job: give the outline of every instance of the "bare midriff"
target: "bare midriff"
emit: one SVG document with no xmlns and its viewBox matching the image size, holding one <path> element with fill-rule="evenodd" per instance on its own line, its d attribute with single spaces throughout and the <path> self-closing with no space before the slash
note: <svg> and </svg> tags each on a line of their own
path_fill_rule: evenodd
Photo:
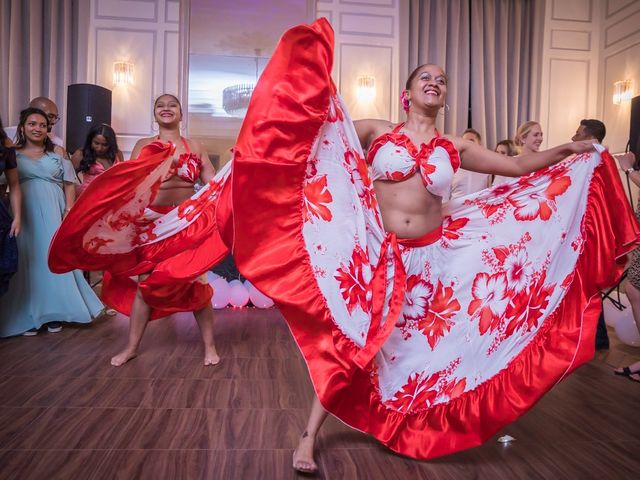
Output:
<svg viewBox="0 0 640 480">
<path fill-rule="evenodd" d="M 396 233 L 398 238 L 418 238 L 438 228 L 442 223 L 442 211 L 441 198 L 429 193 L 422 182 L 421 177 L 416 174 L 403 181 L 392 181 L 378 180 L 373 183 L 381 213 L 385 231 Z"/>
</svg>

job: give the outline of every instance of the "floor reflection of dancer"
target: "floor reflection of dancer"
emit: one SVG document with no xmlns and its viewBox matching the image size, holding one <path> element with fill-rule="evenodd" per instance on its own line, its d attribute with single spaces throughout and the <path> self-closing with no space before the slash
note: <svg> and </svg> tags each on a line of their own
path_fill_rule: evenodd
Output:
<svg viewBox="0 0 640 480">
<path fill-rule="evenodd" d="M 619 212 L 630 220 L 618 225 L 605 208 L 625 196 L 610 157 L 607 153 L 576 155 L 554 166 L 569 154 L 593 151 L 593 142 L 577 142 L 521 157 L 518 162 L 458 138 L 441 137 L 435 128 L 435 117 L 445 104 L 448 79 L 438 65 L 423 65 L 410 76 L 405 95 L 409 108 L 407 122 L 397 125 L 377 120 L 358 121 L 354 128 L 331 80 L 333 33 L 323 18 L 310 26 L 298 26 L 284 35 L 256 87 L 234 151 L 232 183 L 234 258 L 241 273 L 277 303 L 303 354 L 317 395 L 307 427 L 294 454 L 294 469 L 314 472 L 314 442 L 327 410 L 355 429 L 371 434 L 394 451 L 416 458 L 431 458 L 478 445 L 524 413 L 563 376 L 592 357 L 599 288 L 615 282 L 622 269 L 615 261 L 637 242 L 640 230 L 629 211 Z M 442 204 L 441 196 L 448 191 L 454 171 L 461 166 L 473 171 L 518 176 L 535 171 L 510 183 Z"/>
<path fill-rule="evenodd" d="M 76 206 L 54 240 L 49 262 L 53 271 L 64 271 L 75 264 L 85 270 L 105 270 L 102 294 L 104 301 L 112 308 L 130 317 L 127 345 L 111 359 L 111 365 L 120 366 L 136 356 L 148 321 L 182 311 L 192 311 L 200 329 L 204 346 L 204 365 L 215 365 L 220 361 L 214 342 L 213 309 L 211 303 L 212 291 L 204 274 L 229 252 L 218 236 L 215 218 L 217 209 L 216 198 L 223 181 L 219 181 L 202 145 L 180 135 L 181 105 L 176 96 L 165 94 L 158 97 L 154 104 L 154 117 L 159 129 L 157 136 L 139 140 L 133 150 L 131 160 L 115 164 L 93 180 L 79 198 Z M 195 194 L 193 185 L 200 180 L 205 186 Z"/>
</svg>

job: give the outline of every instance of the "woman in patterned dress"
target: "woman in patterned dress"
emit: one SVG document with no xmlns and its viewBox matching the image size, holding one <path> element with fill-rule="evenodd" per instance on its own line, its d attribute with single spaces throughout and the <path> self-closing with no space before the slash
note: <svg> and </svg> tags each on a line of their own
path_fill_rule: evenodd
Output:
<svg viewBox="0 0 640 480">
<path fill-rule="evenodd" d="M 118 163 L 97 177 L 89 184 L 53 240 L 49 260 L 52 271 L 62 272 L 72 268 L 87 270 L 105 270 L 101 297 L 110 307 L 130 317 L 128 344 L 110 360 L 112 365 L 120 366 L 135 357 L 148 322 L 177 312 L 192 311 L 200 328 L 204 347 L 204 365 L 216 365 L 220 360 L 214 344 L 213 310 L 211 303 L 212 291 L 206 279 L 206 272 L 225 257 L 228 250 L 219 237 L 216 220 L 217 200 L 228 173 L 223 168 L 217 176 L 204 148 L 199 143 L 180 136 L 181 104 L 175 96 L 163 93 L 154 102 L 154 117 L 159 126 L 158 137 L 143 138 L 133 147 L 132 160 Z M 194 184 L 200 180 L 205 186 L 194 194 Z"/>
<path fill-rule="evenodd" d="M 231 180 L 233 215 L 233 255 L 240 272 L 279 306 L 305 358 L 317 396 L 306 431 L 294 455 L 294 468 L 314 472 L 313 448 L 317 431 L 328 411 L 353 428 L 371 434 L 394 451 L 417 458 L 431 458 L 475 446 L 524 413 L 561 378 L 593 356 L 600 288 L 616 281 L 621 271 L 620 258 L 638 242 L 638 227 L 634 220 L 618 222 L 608 216 L 608 205 L 625 197 L 608 153 L 596 154 L 592 142 L 577 142 L 523 157 L 518 163 L 464 140 L 440 136 L 435 127 L 435 117 L 444 104 L 448 79 L 437 65 L 422 65 L 407 82 L 409 116 L 400 126 L 381 121 L 362 121 L 354 128 L 331 80 L 334 34 L 324 18 L 312 25 L 295 27 L 284 35 L 256 87 L 236 145 Z M 460 164 L 473 171 L 522 177 L 503 185 L 442 204 L 440 197 Z"/>
</svg>

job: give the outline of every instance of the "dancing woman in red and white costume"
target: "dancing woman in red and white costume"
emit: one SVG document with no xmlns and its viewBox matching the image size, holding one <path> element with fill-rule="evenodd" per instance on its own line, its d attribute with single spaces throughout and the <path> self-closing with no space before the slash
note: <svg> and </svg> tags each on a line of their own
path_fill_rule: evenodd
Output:
<svg viewBox="0 0 640 480">
<path fill-rule="evenodd" d="M 235 261 L 243 275 L 277 303 L 305 357 L 317 396 L 309 423 L 294 456 L 294 467 L 308 472 L 317 469 L 313 456 L 314 438 L 327 410 L 355 429 L 371 434 L 394 451 L 417 458 L 433 458 L 477 445 L 529 409 L 553 385 L 592 356 L 600 300 L 599 289 L 615 281 L 621 272 L 621 257 L 638 243 L 638 229 L 624 198 L 616 169 L 607 153 L 597 154 L 591 142 L 577 142 L 523 157 L 518 163 L 458 138 L 442 137 L 435 129 L 436 114 L 445 104 L 447 78 L 437 65 L 422 65 L 410 79 L 406 90 L 410 105 L 407 121 L 399 125 L 374 120 L 351 123 L 331 79 L 334 34 L 325 19 L 311 25 L 295 27 L 284 35 L 255 89 L 236 147 L 231 178 Z M 521 177 L 509 183 L 443 204 L 440 198 L 460 164 L 469 170 Z M 616 219 L 609 218 L 609 204 L 615 204 Z"/>
<path fill-rule="evenodd" d="M 228 167 L 216 174 L 202 145 L 180 136 L 181 106 L 176 96 L 163 94 L 154 102 L 154 117 L 159 126 L 158 136 L 139 140 L 132 153 L 132 160 L 116 164 L 91 182 L 61 226 L 51 244 L 49 262 L 51 270 L 59 273 L 74 268 L 86 270 L 105 270 L 101 297 L 109 306 L 130 317 L 128 341 L 124 349 L 111 359 L 111 365 L 119 366 L 135 357 L 148 321 L 182 311 L 192 311 L 200 328 L 204 345 L 204 365 L 215 365 L 220 361 L 214 343 L 212 291 L 204 274 L 228 253 L 217 229 L 218 200 L 229 171 Z M 205 186 L 194 195 L 194 185 L 199 179 Z"/>
</svg>

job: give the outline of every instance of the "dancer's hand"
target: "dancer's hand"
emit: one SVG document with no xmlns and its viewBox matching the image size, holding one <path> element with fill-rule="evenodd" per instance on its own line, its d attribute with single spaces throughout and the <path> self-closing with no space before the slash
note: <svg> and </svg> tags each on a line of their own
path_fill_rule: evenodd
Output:
<svg viewBox="0 0 640 480">
<path fill-rule="evenodd" d="M 627 171 L 632 168 L 633 168 L 636 160 L 633 152 L 628 152 L 623 154 L 614 156 L 615 157 L 623 171 Z"/>
<path fill-rule="evenodd" d="M 595 151 L 594 144 L 598 143 L 596 139 L 586 140 L 576 141 L 569 144 L 569 148 L 573 153 L 578 154 L 590 152 Z"/>
</svg>

